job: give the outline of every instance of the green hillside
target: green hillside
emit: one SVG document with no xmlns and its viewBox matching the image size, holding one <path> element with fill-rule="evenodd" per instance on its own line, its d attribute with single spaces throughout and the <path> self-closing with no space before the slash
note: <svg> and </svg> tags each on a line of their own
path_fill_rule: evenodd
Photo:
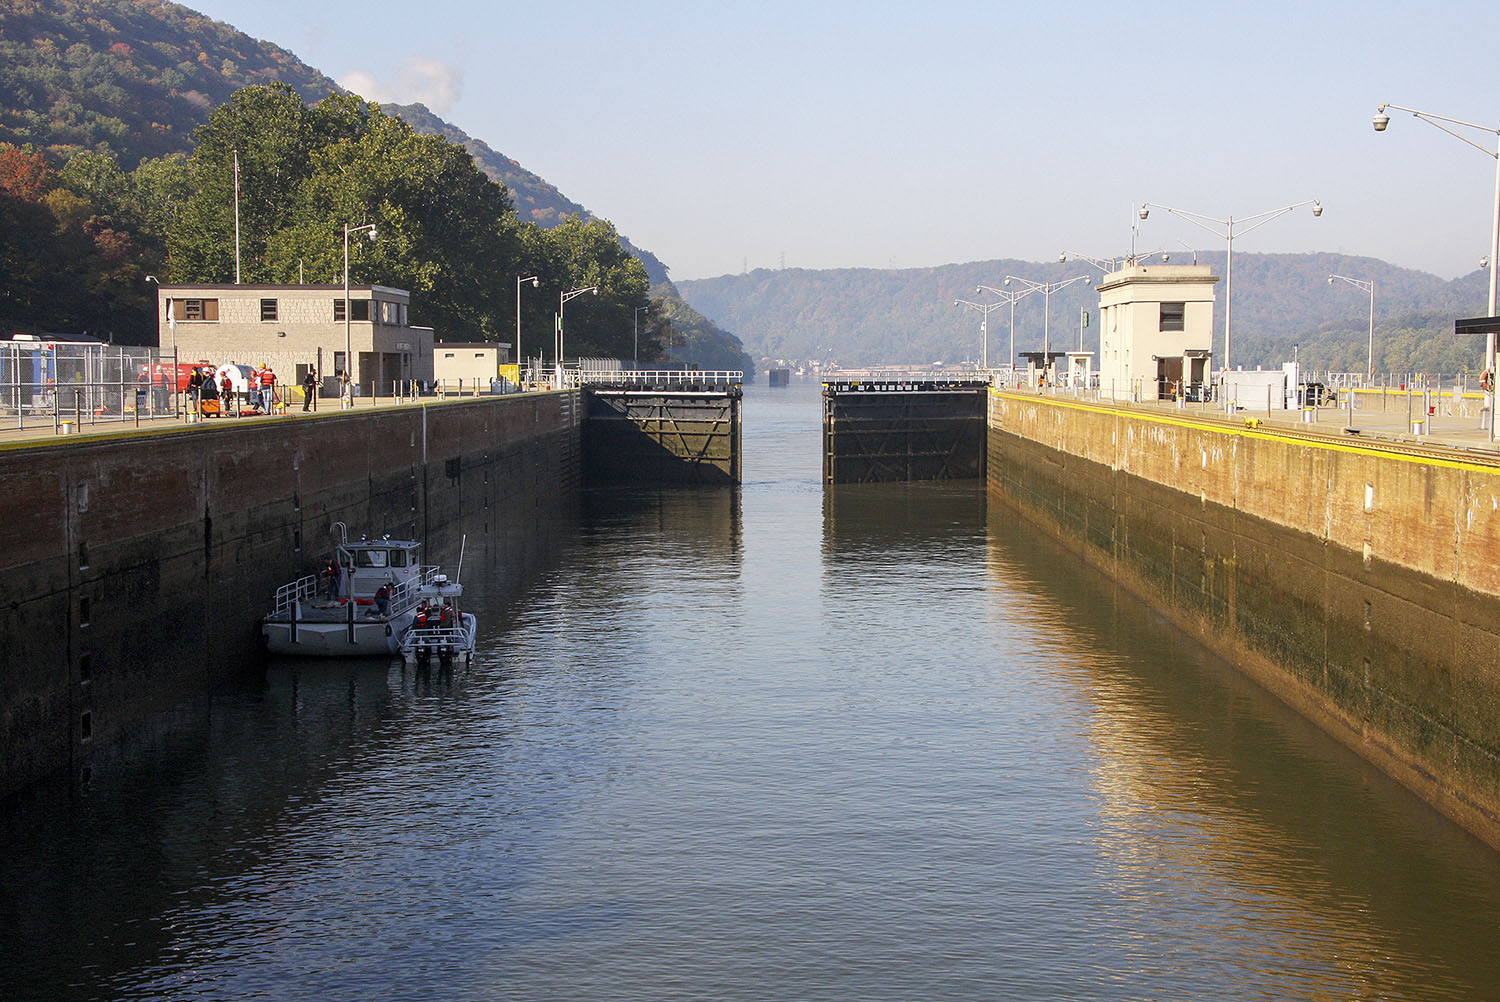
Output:
<svg viewBox="0 0 1500 1002">
<path fill-rule="evenodd" d="M 61 161 L 81 150 L 113 153 L 125 168 L 134 167 L 140 160 L 191 149 L 193 131 L 207 121 L 209 113 L 242 86 L 281 81 L 312 102 L 338 90 L 334 82 L 275 45 L 255 40 L 230 27 L 175 4 L 136 0 L 0 0 L 0 142 L 34 146 Z"/>
<path fill-rule="evenodd" d="M 738 332 L 748 351 L 760 358 L 833 362 L 848 366 L 975 361 L 981 356 L 980 312 L 952 305 L 954 300 L 993 301 L 975 290 L 981 284 L 1000 287 L 1007 274 L 1049 283 L 1099 271 L 1087 265 L 1005 259 L 918 269 L 767 270 L 678 283 L 685 299 Z M 1251 367 L 1291 359 L 1294 344 L 1304 364 L 1350 372 L 1366 368 L 1369 297 L 1347 283 L 1328 284 L 1330 273 L 1376 281 L 1376 371 L 1479 371 L 1483 345 L 1453 336 L 1452 320 L 1484 313 L 1487 277 L 1481 271 L 1450 281 L 1373 259 L 1334 254 L 1240 254 L 1234 258 L 1233 317 L 1233 364 Z M 1082 282 L 1050 297 L 1050 335 L 1054 350 L 1078 346 L 1080 311 L 1097 312 L 1098 296 Z M 1044 298 L 1037 293 L 1016 305 L 1016 350 L 1039 350 L 1043 341 Z M 1009 356 L 1010 310 L 1006 306 L 989 314 L 989 358 L 992 365 L 1003 365 Z M 1214 352 L 1222 356 L 1223 285 L 1216 308 Z M 1224 254 L 1198 254 L 1198 262 L 1223 274 Z M 1084 338 L 1086 350 L 1097 350 L 1097 331 L 1091 327 Z"/>
</svg>

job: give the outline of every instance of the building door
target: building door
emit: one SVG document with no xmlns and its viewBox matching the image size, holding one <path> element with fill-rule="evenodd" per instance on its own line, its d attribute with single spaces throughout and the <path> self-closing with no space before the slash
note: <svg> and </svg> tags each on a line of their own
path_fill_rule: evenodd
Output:
<svg viewBox="0 0 1500 1002">
<path fill-rule="evenodd" d="M 1158 370 L 1157 375 L 1158 399 L 1173 399 L 1181 389 L 1181 382 L 1183 374 L 1183 359 L 1179 356 L 1158 358 L 1157 363 Z"/>
</svg>

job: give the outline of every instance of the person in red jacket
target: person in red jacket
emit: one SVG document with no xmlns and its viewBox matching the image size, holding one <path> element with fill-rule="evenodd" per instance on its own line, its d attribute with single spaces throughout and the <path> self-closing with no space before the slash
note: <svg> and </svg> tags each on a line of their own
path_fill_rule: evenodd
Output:
<svg viewBox="0 0 1500 1002">
<path fill-rule="evenodd" d="M 259 387 L 260 409 L 267 414 L 271 414 L 274 402 L 276 378 L 274 371 L 266 364 L 262 362 L 257 377 Z"/>
</svg>

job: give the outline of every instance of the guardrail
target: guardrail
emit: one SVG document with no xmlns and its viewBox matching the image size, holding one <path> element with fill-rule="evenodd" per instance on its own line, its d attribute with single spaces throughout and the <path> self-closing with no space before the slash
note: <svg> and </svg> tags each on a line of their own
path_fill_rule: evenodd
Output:
<svg viewBox="0 0 1500 1002">
<path fill-rule="evenodd" d="M 692 384 L 736 385 L 743 384 L 743 370 L 628 370 L 606 371 L 569 371 L 568 375 L 576 379 L 577 385 L 607 384 L 612 385 L 643 385 L 656 386 Z"/>
</svg>

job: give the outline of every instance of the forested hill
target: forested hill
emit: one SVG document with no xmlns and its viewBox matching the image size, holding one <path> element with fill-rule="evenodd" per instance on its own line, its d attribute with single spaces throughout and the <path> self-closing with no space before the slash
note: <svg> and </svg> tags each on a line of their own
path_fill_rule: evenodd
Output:
<svg viewBox="0 0 1500 1002">
<path fill-rule="evenodd" d="M 127 171 L 143 159 L 193 150 L 195 130 L 237 89 L 251 84 L 286 83 L 310 104 L 342 91 L 335 82 L 279 46 L 255 39 L 187 8 L 159 0 L 0 0 L 0 142 L 34 146 L 60 164 L 79 151 L 110 152 Z M 549 229 L 570 214 L 589 219 L 594 215 L 531 171 L 416 104 L 382 109 L 409 122 L 417 131 L 442 136 L 471 150 L 483 171 L 509 188 L 519 216 Z M 650 253 L 627 246 L 642 259 L 653 282 L 666 281 L 666 268 Z"/>
<path fill-rule="evenodd" d="M 434 114 L 422 104 L 402 105 L 388 104 L 381 107 L 386 113 L 403 119 L 419 132 L 440 136 L 469 150 L 482 171 L 508 188 L 514 201 L 518 215 L 545 228 L 554 226 L 570 215 L 591 219 L 594 215 L 581 205 L 569 199 L 539 176 Z M 633 245 L 628 239 L 621 237 L 625 248 L 642 261 L 653 284 L 668 283 L 667 267 L 654 255 Z"/>
<path fill-rule="evenodd" d="M 981 284 L 999 287 L 1008 274 L 1048 283 L 1100 272 L 1086 264 L 1002 259 L 921 269 L 767 270 L 677 283 L 683 295 L 699 309 L 735 329 L 752 355 L 774 359 L 835 361 L 846 366 L 977 360 L 981 355 L 980 312 L 953 305 L 954 300 L 995 301 L 975 289 Z M 1328 283 L 1330 273 L 1376 281 L 1376 369 L 1382 371 L 1479 371 L 1482 339 L 1456 339 L 1452 319 L 1484 313 L 1487 277 L 1479 271 L 1452 281 L 1374 259 L 1336 254 L 1241 254 L 1235 255 L 1233 279 L 1233 362 L 1238 365 L 1274 364 L 1291 357 L 1294 343 L 1305 363 L 1342 370 L 1364 370 L 1367 351 L 1369 295 L 1344 282 Z M 1054 350 L 1077 346 L 1080 311 L 1097 315 L 1098 295 L 1085 281 L 1050 296 L 1050 331 Z M 1016 350 L 1040 349 L 1044 322 L 1043 297 L 1037 293 L 1016 306 Z M 989 357 L 992 365 L 1004 364 L 1009 354 L 1010 312 L 1007 307 L 989 313 Z M 1214 351 L 1221 354 L 1224 289 L 1218 286 Z M 1226 255 L 1200 252 L 1197 260 L 1222 276 Z M 1088 350 L 1097 350 L 1097 329 L 1091 326 L 1084 341 Z"/>
<path fill-rule="evenodd" d="M 333 81 L 276 45 L 256 40 L 184 7 L 161 0 L 0 0 L 0 276 L 0 326 L 5 332 L 45 330 L 98 333 L 133 343 L 155 337 L 151 299 L 140 287 L 147 272 L 172 281 L 204 281 L 166 248 L 168 234 L 177 232 L 174 208 L 186 202 L 186 175 L 211 116 L 247 88 L 283 85 L 309 106 L 343 93 Z M 518 223 L 548 231 L 568 229 L 570 218 L 587 224 L 557 238 L 564 246 L 578 235 L 605 232 L 641 264 L 653 299 L 649 342 L 666 352 L 659 360 L 715 368 L 747 368 L 748 359 L 737 339 L 682 303 L 664 265 L 532 172 L 417 105 L 386 108 L 417 131 L 466 148 L 481 172 L 505 185 Z M 441 288 L 453 294 L 462 283 L 455 275 L 431 275 L 416 287 L 432 309 L 441 305 L 431 293 Z M 583 278 L 598 261 L 579 259 L 567 264 Z M 449 336 L 476 338 L 489 335 L 480 330 L 454 329 Z M 264 194 L 282 205 L 295 193 L 285 190 Z M 489 261 L 510 277 L 513 262 Z"/>
<path fill-rule="evenodd" d="M 242 86 L 280 81 L 292 87 L 305 100 L 316 101 L 339 89 L 334 82 L 278 46 L 257 40 L 187 8 L 154 0 L 0 0 L 0 142 L 33 146 L 61 161 L 81 150 L 112 153 L 127 170 L 143 159 L 191 150 L 194 130 L 208 121 L 209 113 Z"/>
</svg>

